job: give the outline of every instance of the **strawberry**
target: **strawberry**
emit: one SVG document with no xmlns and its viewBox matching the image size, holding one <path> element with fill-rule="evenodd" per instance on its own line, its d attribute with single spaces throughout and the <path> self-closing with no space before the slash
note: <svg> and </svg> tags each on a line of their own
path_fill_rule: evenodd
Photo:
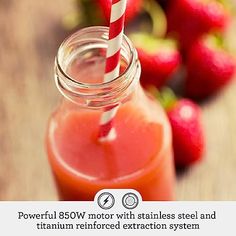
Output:
<svg viewBox="0 0 236 236">
<path fill-rule="evenodd" d="M 164 88 L 160 93 L 156 93 L 159 100 L 166 111 L 171 125 L 173 138 L 173 145 L 175 165 L 178 167 L 184 167 L 201 160 L 203 156 L 205 148 L 205 141 L 203 129 L 201 121 L 201 110 L 199 106 L 192 101 L 188 99 L 177 99 L 171 89 Z"/>
<path fill-rule="evenodd" d="M 223 31 L 226 27 L 229 19 L 229 15 L 224 6 L 220 1 L 212 0 L 174 0 L 176 1 L 171 1 L 167 11 L 168 28 L 168 32 L 171 32 L 177 36 L 180 42 L 183 49 L 185 50 L 189 48 L 195 40 L 202 36 L 203 34 L 214 30 Z"/>
<path fill-rule="evenodd" d="M 177 69 L 181 62 L 181 57 L 179 52 L 174 41 L 169 39 L 158 39 L 151 36 L 147 34 L 141 33 L 139 34 L 134 34 L 130 35 L 130 37 L 137 49 L 142 69 L 141 76 L 141 83 L 144 87 L 148 87 L 149 85 L 153 85 L 159 88 L 164 84 Z"/>
<path fill-rule="evenodd" d="M 186 88 L 186 92 L 187 96 L 198 99 L 202 99 L 206 97 L 214 94 L 231 81 L 235 72 L 236 67 L 235 63 L 235 59 L 223 48 L 221 39 L 217 38 L 218 37 L 207 35 L 209 36 L 203 37 L 194 44 L 189 51 L 187 58 L 187 69 Z"/>
<path fill-rule="evenodd" d="M 142 8 L 143 0 L 127 0 L 127 3 L 125 15 L 125 23 L 127 23 L 133 19 L 141 10 Z M 112 0 L 97 0 L 98 7 L 99 7 L 102 14 L 102 17 L 103 15 L 107 24 L 108 24 L 110 19 L 110 15 Z"/>
<path fill-rule="evenodd" d="M 198 105 L 187 99 L 181 99 L 176 102 L 167 112 L 172 129 L 173 135 L 173 145 L 175 162 L 176 166 L 186 166 L 199 160 L 203 157 L 204 147 L 205 146 L 204 141 L 203 129 L 201 123 L 200 119 L 201 115 L 201 111 Z"/>
</svg>

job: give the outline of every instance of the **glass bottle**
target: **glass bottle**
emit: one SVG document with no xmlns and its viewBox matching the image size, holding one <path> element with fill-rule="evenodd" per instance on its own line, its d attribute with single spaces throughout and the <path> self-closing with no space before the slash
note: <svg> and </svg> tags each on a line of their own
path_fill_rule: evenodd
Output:
<svg viewBox="0 0 236 236">
<path fill-rule="evenodd" d="M 59 48 L 55 63 L 55 77 L 56 85 L 64 98 L 49 120 L 46 138 L 48 157 L 55 179 L 59 194 L 61 200 L 93 200 L 97 191 L 106 188 L 130 188 L 138 190 L 142 196 L 143 200 L 174 200 L 174 185 L 175 181 L 174 168 L 172 155 L 171 130 L 165 113 L 157 101 L 145 92 L 140 85 L 139 81 L 141 69 L 136 50 L 128 38 L 124 35 L 121 52 L 121 65 L 120 76 L 109 82 L 103 82 L 108 34 L 108 28 L 97 26 L 83 29 L 75 33 L 64 41 Z M 116 133 L 116 138 L 111 141 L 102 141 L 98 139 L 100 117 L 105 108 L 119 104 L 119 108 L 114 120 L 114 126 Z"/>
</svg>

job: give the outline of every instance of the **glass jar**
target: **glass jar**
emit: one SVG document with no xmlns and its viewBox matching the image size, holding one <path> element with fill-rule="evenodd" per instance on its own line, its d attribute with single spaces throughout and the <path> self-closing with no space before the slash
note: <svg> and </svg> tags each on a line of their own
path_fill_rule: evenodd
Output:
<svg viewBox="0 0 236 236">
<path fill-rule="evenodd" d="M 103 82 L 108 34 L 108 28 L 97 26 L 83 29 L 75 33 L 64 41 L 60 47 L 55 62 L 55 79 L 57 87 L 64 97 L 60 105 L 51 116 L 47 131 L 47 149 L 49 161 L 57 184 L 60 200 L 93 200 L 97 191 L 106 188 L 131 188 L 139 191 L 142 196 L 143 200 L 173 200 L 175 176 L 172 154 L 171 129 L 164 111 L 155 99 L 144 92 L 139 82 L 141 69 L 136 50 L 128 38 L 124 35 L 121 52 L 121 68 L 120 76 L 109 82 Z M 107 108 L 119 104 L 119 108 L 114 120 L 114 128 L 116 132 L 116 138 L 111 141 L 100 141 L 98 137 L 101 114 Z"/>
</svg>

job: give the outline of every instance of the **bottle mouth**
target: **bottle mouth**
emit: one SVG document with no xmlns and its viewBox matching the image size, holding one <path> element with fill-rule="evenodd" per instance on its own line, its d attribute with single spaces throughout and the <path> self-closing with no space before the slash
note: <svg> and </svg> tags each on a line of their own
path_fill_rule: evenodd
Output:
<svg viewBox="0 0 236 236">
<path fill-rule="evenodd" d="M 120 62 L 123 68 L 119 76 L 110 81 L 106 82 L 103 79 L 105 67 L 105 61 L 109 29 L 108 27 L 96 26 L 88 27 L 78 31 L 63 41 L 63 42 L 59 48 L 55 61 L 55 79 L 57 87 L 63 95 L 72 101 L 80 104 L 86 106 L 90 105 L 96 107 L 104 106 L 108 103 L 113 104 L 118 102 L 121 98 L 126 97 L 134 85 L 138 82 L 140 75 L 140 65 L 138 59 L 137 53 L 128 37 L 124 35 L 120 53 Z M 86 78 L 97 76 L 98 73 L 100 76 L 100 80 L 95 82 Z M 73 68 L 73 63 L 78 64 L 78 71 L 71 72 L 69 68 Z"/>
</svg>

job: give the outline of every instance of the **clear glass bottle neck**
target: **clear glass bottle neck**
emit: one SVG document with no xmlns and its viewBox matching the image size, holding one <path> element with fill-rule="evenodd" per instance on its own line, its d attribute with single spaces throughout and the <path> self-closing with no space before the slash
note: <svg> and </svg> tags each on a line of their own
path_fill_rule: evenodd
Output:
<svg viewBox="0 0 236 236">
<path fill-rule="evenodd" d="M 64 97 L 82 107 L 96 109 L 114 105 L 120 103 L 122 103 L 128 99 L 139 83 L 139 81 L 141 70 L 136 50 L 128 38 L 124 35 L 121 51 L 121 58 L 120 62 L 121 66 L 121 72 L 120 76 L 108 82 L 104 82 L 102 78 L 104 74 L 106 52 L 108 36 L 108 27 L 94 26 L 96 27 L 89 27 L 78 31 L 65 40 L 61 45 L 55 60 L 55 80 L 58 88 Z"/>
</svg>

